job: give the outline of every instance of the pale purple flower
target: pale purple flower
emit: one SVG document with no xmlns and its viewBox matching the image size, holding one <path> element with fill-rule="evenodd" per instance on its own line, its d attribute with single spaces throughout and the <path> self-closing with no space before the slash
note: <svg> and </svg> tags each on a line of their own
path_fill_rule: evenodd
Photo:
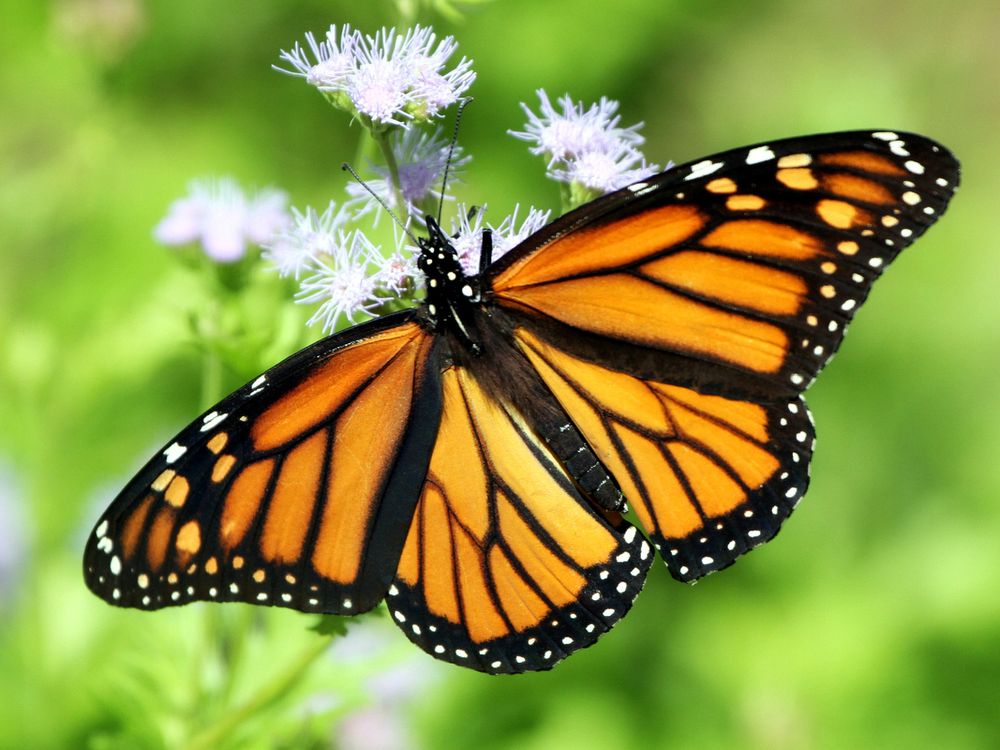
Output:
<svg viewBox="0 0 1000 750">
<path fill-rule="evenodd" d="M 158 223 L 153 232 L 156 240 L 162 244 L 170 246 L 177 246 L 195 242 L 200 237 L 204 213 L 205 200 L 198 194 L 196 185 L 192 184 L 190 191 L 191 195 L 174 201 L 168 209 L 167 215 Z"/>
<path fill-rule="evenodd" d="M 379 176 L 366 182 L 369 188 L 395 211 L 402 214 L 401 219 L 409 217 L 418 223 L 423 224 L 423 216 L 420 207 L 428 198 L 437 199 L 440 195 L 441 183 L 450 148 L 450 141 L 446 139 L 440 128 L 431 133 L 413 128 L 391 134 L 391 146 L 396 160 L 402 196 L 406 204 L 402 209 L 396 203 L 395 194 L 391 187 L 388 167 L 372 164 L 371 169 Z M 383 209 L 362 185 L 352 182 L 347 184 L 347 192 L 351 196 L 348 205 L 359 206 L 357 218 L 373 212 L 376 225 Z M 462 154 L 462 150 L 457 144 L 452 154 L 451 166 L 449 170 L 449 183 L 457 181 L 459 169 L 467 164 L 471 157 Z"/>
<path fill-rule="evenodd" d="M 235 181 L 227 180 L 218 182 L 216 191 L 203 205 L 203 210 L 200 241 L 206 254 L 215 261 L 225 263 L 238 261 L 245 255 L 247 247 L 246 230 L 249 212 L 245 195 Z"/>
<path fill-rule="evenodd" d="M 385 300 L 379 293 L 378 278 L 368 270 L 372 265 L 380 262 L 382 257 L 380 252 L 361 231 L 356 230 L 350 233 L 338 232 L 337 244 L 329 253 L 310 259 L 308 270 L 313 272 L 302 281 L 300 290 L 296 294 L 296 302 L 304 304 L 320 303 L 319 307 L 309 320 L 308 325 L 320 323 L 326 332 L 334 332 L 343 316 L 348 322 L 363 314 L 372 315 Z"/>
<path fill-rule="evenodd" d="M 619 126 L 618 103 L 603 97 L 589 108 L 565 95 L 558 100 L 561 111 L 553 105 L 545 91 L 540 89 L 537 93 L 540 101 L 540 115 L 536 115 L 525 103 L 521 105 L 528 118 L 524 131 L 507 131 L 515 137 L 533 143 L 529 150 L 534 154 L 547 156 L 548 176 L 560 182 L 577 183 L 598 192 L 609 192 L 660 171 L 659 165 L 646 163 L 639 149 L 645 139 L 638 133 L 641 123 L 624 128 Z"/>
<path fill-rule="evenodd" d="M 381 59 L 374 59 L 358 66 L 345 88 L 348 95 L 358 111 L 376 123 L 404 126 L 405 122 L 399 118 L 409 116 L 404 110 L 409 101 L 408 95 L 409 75 L 404 62 Z"/>
<path fill-rule="evenodd" d="M 249 198 L 236 181 L 231 178 L 193 180 L 189 187 L 188 194 L 172 203 L 167 214 L 154 229 L 154 237 L 164 245 L 173 246 L 200 243 L 205 253 L 215 262 L 228 263 L 240 260 L 246 253 L 249 244 L 262 245 L 288 225 L 290 218 L 286 210 L 287 196 L 279 190 L 268 188 Z"/>
<path fill-rule="evenodd" d="M 566 167 L 554 167 L 549 170 L 550 176 L 558 181 L 568 183 L 576 182 L 590 189 L 603 193 L 610 192 L 651 176 L 661 171 L 659 165 L 647 163 L 640 152 L 628 146 L 620 145 L 618 149 L 587 152 L 567 162 Z"/>
<path fill-rule="evenodd" d="M 458 220 L 453 220 L 451 226 L 452 242 L 458 254 L 459 260 L 464 272 L 469 275 L 478 274 L 485 214 L 485 206 L 479 210 L 471 220 L 461 204 L 458 208 Z M 492 262 L 494 262 L 548 223 L 550 212 L 529 208 L 527 215 L 519 226 L 517 218 L 521 206 L 515 206 L 514 212 L 497 225 L 484 224 L 492 230 Z"/>
<path fill-rule="evenodd" d="M 404 45 L 409 48 L 408 63 L 412 78 L 413 101 L 420 110 L 420 114 L 428 118 L 437 116 L 445 109 L 461 100 L 461 94 L 470 88 L 476 77 L 471 61 L 463 57 L 454 68 L 445 73 L 441 72 L 458 47 L 453 36 L 447 36 L 435 47 L 436 36 L 430 28 L 417 26 L 407 34 L 408 40 Z"/>
<path fill-rule="evenodd" d="M 320 215 L 311 206 L 303 213 L 294 208 L 292 210 L 293 218 L 289 227 L 273 236 L 271 240 L 264 243 L 263 257 L 274 266 L 282 277 L 292 276 L 297 279 L 310 261 L 326 255 L 333 255 L 337 250 L 341 232 L 350 218 L 350 214 L 346 206 L 338 207 L 332 200 L 326 210 Z"/>
<path fill-rule="evenodd" d="M 458 48 L 454 38 L 449 36 L 440 41 L 429 27 L 416 26 L 401 34 L 394 29 L 380 29 L 372 37 L 344 25 L 338 35 L 337 26 L 330 26 L 324 42 L 317 42 L 312 34 L 305 35 L 312 55 L 298 43 L 289 51 L 282 51 L 280 56 L 292 69 L 275 66 L 277 70 L 301 77 L 331 97 L 335 104 L 362 116 L 376 125 L 393 125 L 406 127 L 412 119 L 426 120 L 440 115 L 446 107 L 459 101 L 476 78 L 469 60 L 463 58 L 447 73 L 443 69 Z"/>
<path fill-rule="evenodd" d="M 544 90 L 540 89 L 536 92 L 539 98 L 541 116 L 537 115 L 524 103 L 520 104 L 528 119 L 524 131 L 508 131 L 511 136 L 536 144 L 529 149 L 532 154 L 549 156 L 549 167 L 557 161 L 576 158 L 585 153 L 596 151 L 614 150 L 621 144 L 639 147 L 645 141 L 638 132 L 642 122 L 626 128 L 617 127 L 621 117 L 617 113 L 619 102 L 602 97 L 598 103 L 585 108 L 582 102 L 574 102 L 567 93 L 557 101 L 562 111 L 557 111 Z"/>
</svg>

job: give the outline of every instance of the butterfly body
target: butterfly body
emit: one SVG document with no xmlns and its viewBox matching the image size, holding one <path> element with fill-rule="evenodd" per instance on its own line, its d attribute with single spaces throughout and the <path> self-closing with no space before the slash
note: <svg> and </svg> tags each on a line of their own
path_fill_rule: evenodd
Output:
<svg viewBox="0 0 1000 750">
<path fill-rule="evenodd" d="M 791 139 L 737 149 L 681 166 L 598 199 L 560 218 L 493 263 L 487 232 L 479 274 L 465 275 L 449 239 L 431 217 L 418 260 L 428 291 L 421 306 L 357 326 L 309 346 L 227 398 L 183 431 L 130 482 L 99 521 L 85 553 L 84 574 L 90 589 L 113 604 L 152 609 L 200 600 L 241 601 L 344 614 L 366 611 L 384 598 L 393 619 L 412 641 L 437 658 L 492 673 L 545 669 L 598 638 L 628 612 L 656 553 L 676 580 L 695 581 L 775 536 L 808 487 L 814 430 L 802 393 L 838 348 L 847 325 L 886 265 L 940 216 L 958 183 L 958 164 L 942 146 L 920 136 L 886 131 L 861 131 Z"/>
<path fill-rule="evenodd" d="M 481 354 L 480 331 L 475 322 L 475 310 L 483 301 L 483 285 L 489 283 L 485 276 L 467 277 L 458 259 L 458 254 L 446 235 L 433 217 L 427 216 L 425 220 L 428 231 L 428 238 L 417 238 L 420 251 L 417 262 L 418 268 L 424 275 L 427 294 L 420 308 L 425 326 L 432 332 L 446 330 L 473 354 Z M 490 236 L 488 232 L 484 235 L 484 257 L 489 259 Z"/>
</svg>

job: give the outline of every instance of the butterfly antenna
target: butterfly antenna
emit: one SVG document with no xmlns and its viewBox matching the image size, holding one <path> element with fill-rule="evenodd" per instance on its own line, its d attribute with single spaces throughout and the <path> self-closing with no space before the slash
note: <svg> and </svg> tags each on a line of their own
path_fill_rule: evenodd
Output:
<svg viewBox="0 0 1000 750">
<path fill-rule="evenodd" d="M 457 111 L 453 132 L 443 175 L 437 222 L 440 225 L 442 217 L 442 213 L 448 178 L 454 150 L 456 145 L 460 122 L 465 108 L 472 99 L 468 98 L 461 102 Z"/>
<path fill-rule="evenodd" d="M 403 223 L 384 200 L 374 192 L 374 190 L 364 181 L 360 177 L 350 164 L 343 162 L 342 169 L 350 174 L 358 184 L 362 186 L 382 207 L 390 216 L 411 240 L 414 244 L 418 244 L 417 238 L 409 229 L 407 225 Z"/>
</svg>

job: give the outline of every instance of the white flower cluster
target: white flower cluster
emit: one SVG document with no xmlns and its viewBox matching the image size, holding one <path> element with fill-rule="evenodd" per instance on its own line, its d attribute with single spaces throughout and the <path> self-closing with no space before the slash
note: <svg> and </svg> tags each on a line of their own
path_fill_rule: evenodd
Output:
<svg viewBox="0 0 1000 750">
<path fill-rule="evenodd" d="M 309 83 L 328 95 L 335 104 L 360 115 L 379 126 L 392 125 L 406 127 L 414 120 L 428 120 L 441 115 L 446 108 L 459 101 L 475 79 L 471 61 L 463 57 L 451 70 L 444 72 L 444 67 L 457 49 L 455 38 L 448 36 L 440 41 L 429 27 L 416 26 L 402 34 L 393 29 L 383 29 L 370 36 L 345 25 L 338 31 L 336 26 L 331 26 L 322 42 L 309 32 L 306 36 L 309 52 L 297 42 L 290 51 L 281 51 L 281 57 L 292 69 L 275 67 L 283 72 L 302 77 Z"/>
<path fill-rule="evenodd" d="M 284 192 L 271 188 L 264 189 L 249 197 L 235 180 L 227 177 L 196 180 L 190 183 L 187 195 L 173 202 L 166 215 L 154 229 L 154 237 L 163 245 L 176 246 L 198 243 L 212 260 L 222 263 L 236 262 L 244 257 L 249 245 L 263 246 L 289 225 L 291 219 L 287 211 L 288 197 Z"/>
<path fill-rule="evenodd" d="M 404 32 L 382 29 L 371 36 L 346 26 L 331 26 L 322 41 L 307 33 L 307 48 L 297 44 L 279 57 L 291 67 L 278 70 L 301 77 L 324 93 L 335 106 L 353 113 L 379 142 L 387 165 L 370 164 L 373 175 L 364 185 L 349 183 L 346 203 L 333 202 L 321 213 L 312 208 L 287 212 L 285 194 L 269 188 L 249 198 L 233 179 L 193 182 L 187 196 L 175 202 L 154 232 L 161 243 L 173 245 L 199 241 L 212 259 L 226 264 L 244 257 L 249 243 L 263 247 L 263 257 L 282 275 L 298 282 L 296 302 L 318 305 L 309 322 L 331 332 L 360 316 L 379 314 L 401 299 L 414 300 L 424 283 L 415 263 L 420 249 L 404 243 L 398 231 L 394 251 L 384 251 L 355 227 L 358 220 L 369 215 L 375 223 L 387 205 L 407 227 L 423 225 L 425 211 L 452 197 L 442 194 L 445 169 L 451 179 L 470 160 L 459 147 L 427 123 L 461 100 L 476 77 L 466 57 L 446 71 L 458 45 L 450 35 L 439 41 L 430 28 L 417 26 Z M 544 90 L 539 90 L 540 114 L 521 104 L 529 120 L 523 129 L 510 134 L 531 143 L 530 152 L 546 156 L 548 176 L 581 189 L 584 196 L 615 190 L 660 170 L 643 159 L 638 124 L 622 128 L 617 102 L 604 98 L 589 108 L 563 95 L 554 106 Z M 497 224 L 487 224 L 485 210 L 468 212 L 460 205 L 451 226 L 452 239 L 465 274 L 478 274 L 484 230 L 492 232 L 493 262 L 549 223 L 549 213 L 530 208 L 523 221 L 518 221 L 519 208 Z"/>
<path fill-rule="evenodd" d="M 641 123 L 625 128 L 619 127 L 618 102 L 602 97 L 598 103 L 585 108 L 582 102 L 574 102 L 568 94 L 557 100 L 562 111 L 557 111 L 544 90 L 539 89 L 540 115 L 536 115 L 525 103 L 520 104 L 528 118 L 524 131 L 509 131 L 510 135 L 534 144 L 530 149 L 531 153 L 548 157 L 547 173 L 551 178 L 564 183 L 576 183 L 599 193 L 610 192 L 661 171 L 659 165 L 647 163 L 639 149 L 645 139 L 638 133 Z"/>
<path fill-rule="evenodd" d="M 322 215 L 308 207 L 304 213 L 294 209 L 294 222 L 287 230 L 279 234 L 265 247 L 264 256 L 283 276 L 303 277 L 295 301 L 305 304 L 321 303 L 308 324 L 321 323 L 324 331 L 333 332 L 343 318 L 349 321 L 362 314 L 374 314 L 384 304 L 412 288 L 418 275 L 416 266 L 411 257 L 398 252 L 388 257 L 358 229 L 349 231 L 344 228 L 354 217 L 348 209 L 332 201 Z"/>
</svg>

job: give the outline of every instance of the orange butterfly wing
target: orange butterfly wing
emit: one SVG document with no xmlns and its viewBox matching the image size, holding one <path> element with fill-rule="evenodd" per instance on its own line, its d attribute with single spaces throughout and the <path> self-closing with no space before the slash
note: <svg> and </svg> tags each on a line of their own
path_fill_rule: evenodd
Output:
<svg viewBox="0 0 1000 750">
<path fill-rule="evenodd" d="M 732 563 L 740 554 L 772 537 L 805 491 L 814 430 L 800 395 L 839 347 L 849 322 L 888 263 L 942 214 L 959 180 L 957 161 L 938 144 L 916 135 L 868 131 L 808 137 L 743 148 L 674 169 L 586 205 L 539 232 L 494 266 L 493 299 L 505 314 L 521 348 L 625 494 L 676 578 L 689 581 Z"/>
<path fill-rule="evenodd" d="M 367 611 L 380 601 L 391 581 L 428 462 L 440 413 L 439 368 L 431 339 L 407 312 L 384 318 L 321 341 L 291 357 L 232 395 L 180 434 L 130 482 L 99 521 L 84 553 L 85 580 L 93 591 L 114 604 L 149 609 L 184 604 L 194 600 L 243 601 L 342 614 Z"/>
</svg>

